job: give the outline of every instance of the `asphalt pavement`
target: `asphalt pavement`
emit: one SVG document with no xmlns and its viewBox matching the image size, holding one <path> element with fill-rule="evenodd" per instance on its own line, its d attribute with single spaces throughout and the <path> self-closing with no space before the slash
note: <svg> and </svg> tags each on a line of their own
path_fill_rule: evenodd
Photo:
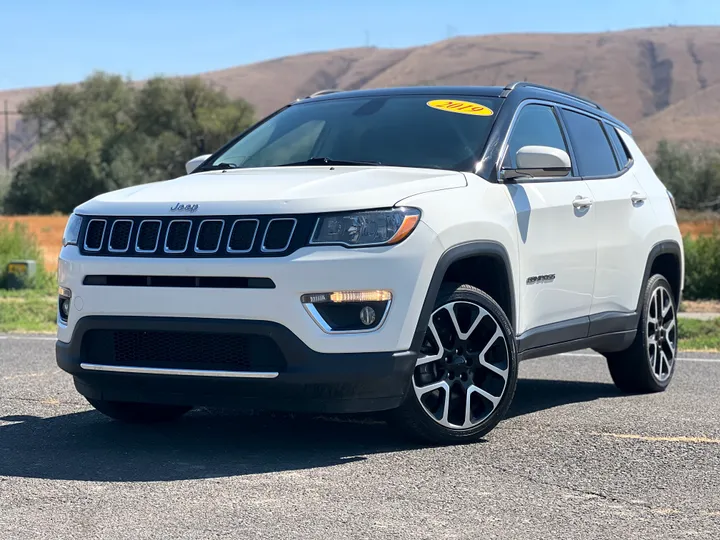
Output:
<svg viewBox="0 0 720 540">
<path fill-rule="evenodd" d="M 0 539 L 232 538 L 275 539 L 290 538 L 567 539 L 719 539 L 720 531 L 720 355 L 685 353 L 668 392 L 641 396 L 623 396 L 612 386 L 604 361 L 589 351 L 524 362 L 514 405 L 505 420 L 483 442 L 464 446 L 428 448 L 410 444 L 376 418 L 329 419 L 295 418 L 285 415 L 250 415 L 224 410 L 197 410 L 175 424 L 151 427 L 120 425 L 93 411 L 73 389 L 71 379 L 55 367 L 53 338 L 0 336 Z"/>
</svg>

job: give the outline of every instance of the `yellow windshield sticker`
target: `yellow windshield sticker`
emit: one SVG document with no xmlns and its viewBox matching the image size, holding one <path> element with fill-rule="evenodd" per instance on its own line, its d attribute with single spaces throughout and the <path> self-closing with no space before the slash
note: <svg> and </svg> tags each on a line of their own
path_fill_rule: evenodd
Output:
<svg viewBox="0 0 720 540">
<path fill-rule="evenodd" d="M 441 99 L 427 102 L 427 106 L 440 110 L 463 114 L 483 116 L 491 116 L 494 114 L 492 110 L 482 105 L 475 103 L 466 101 Z"/>
</svg>

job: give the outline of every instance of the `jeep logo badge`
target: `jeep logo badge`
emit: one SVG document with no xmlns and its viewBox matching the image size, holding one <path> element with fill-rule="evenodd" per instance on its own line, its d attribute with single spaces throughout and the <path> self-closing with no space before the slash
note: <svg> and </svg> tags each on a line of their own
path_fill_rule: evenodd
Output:
<svg viewBox="0 0 720 540">
<path fill-rule="evenodd" d="M 177 203 L 175 206 L 170 208 L 170 212 L 181 212 L 194 213 L 198 210 L 199 206 L 198 204 L 185 204 Z"/>
</svg>

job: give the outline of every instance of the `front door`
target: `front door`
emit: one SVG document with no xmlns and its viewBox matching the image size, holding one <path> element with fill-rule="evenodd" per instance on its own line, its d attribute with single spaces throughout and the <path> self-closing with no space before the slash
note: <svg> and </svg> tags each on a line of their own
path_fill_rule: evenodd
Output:
<svg viewBox="0 0 720 540">
<path fill-rule="evenodd" d="M 506 186 L 516 210 L 519 244 L 520 275 L 518 297 L 519 307 L 518 334 L 535 334 L 538 339 L 525 340 L 527 347 L 541 346 L 550 342 L 568 341 L 586 337 L 594 286 L 596 250 L 595 212 L 592 195 L 587 183 L 577 176 L 564 178 L 544 178 L 516 180 Z M 548 105 L 532 103 L 520 109 L 510 135 L 503 167 L 515 168 L 515 155 L 521 147 L 529 145 L 549 146 L 569 152 L 555 109 Z"/>
</svg>

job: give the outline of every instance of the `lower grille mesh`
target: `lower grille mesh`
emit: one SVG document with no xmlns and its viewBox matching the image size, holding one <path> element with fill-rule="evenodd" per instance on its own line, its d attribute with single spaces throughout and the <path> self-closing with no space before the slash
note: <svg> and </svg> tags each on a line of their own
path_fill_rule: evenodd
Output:
<svg viewBox="0 0 720 540">
<path fill-rule="evenodd" d="M 265 371 L 280 372 L 285 370 L 285 360 L 278 346 L 272 339 L 261 335 L 129 330 L 92 330 L 85 335 L 83 341 L 83 355 L 86 362 L 123 366 L 188 369 L 243 371 Z"/>
</svg>

